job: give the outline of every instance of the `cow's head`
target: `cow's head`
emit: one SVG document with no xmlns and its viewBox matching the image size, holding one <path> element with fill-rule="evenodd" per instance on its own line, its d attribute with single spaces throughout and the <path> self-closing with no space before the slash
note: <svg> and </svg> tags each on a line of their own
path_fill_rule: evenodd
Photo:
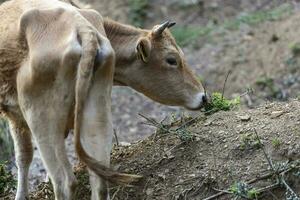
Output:
<svg viewBox="0 0 300 200">
<path fill-rule="evenodd" d="M 129 86 L 156 101 L 168 105 L 183 106 L 188 109 L 195 110 L 201 108 L 207 100 L 205 92 L 201 84 L 189 67 L 185 59 L 182 51 L 176 43 L 168 28 L 172 27 L 175 23 L 167 22 L 153 27 L 155 28 L 142 34 L 135 43 L 134 58 L 130 64 L 125 66 L 121 66 L 124 80 L 119 80 L 124 85 Z M 118 68 L 116 72 L 118 73 Z"/>
</svg>

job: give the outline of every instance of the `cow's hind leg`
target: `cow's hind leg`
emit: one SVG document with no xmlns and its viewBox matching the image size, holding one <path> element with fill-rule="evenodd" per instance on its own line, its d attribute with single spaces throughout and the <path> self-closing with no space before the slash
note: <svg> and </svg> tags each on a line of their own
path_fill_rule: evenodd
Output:
<svg viewBox="0 0 300 200">
<path fill-rule="evenodd" d="M 72 167 L 67 157 L 64 140 L 65 132 L 70 109 L 71 109 L 74 97 L 70 91 L 70 88 L 74 87 L 70 81 L 60 82 L 63 77 L 56 77 L 56 82 L 49 84 L 44 84 L 37 82 L 33 85 L 31 85 L 32 81 L 29 70 L 29 66 L 24 66 L 19 72 L 17 82 L 19 103 L 25 119 L 35 140 L 41 155 L 43 163 L 52 182 L 54 189 L 56 200 L 66 200 L 73 199 L 74 191 L 76 184 L 76 180 L 72 170 Z"/>
<path fill-rule="evenodd" d="M 24 109 L 24 114 L 33 136 L 35 138 L 37 146 L 39 150 L 44 164 L 46 168 L 52 182 L 54 188 L 55 196 L 56 200 L 64 200 L 73 199 L 74 190 L 76 185 L 76 180 L 74 175 L 72 171 L 72 167 L 68 160 L 65 148 L 64 138 L 64 134 L 66 121 L 66 116 L 63 115 L 64 111 L 63 105 L 62 101 L 59 108 L 57 107 L 58 103 L 56 101 L 56 105 L 47 105 L 43 106 L 39 103 L 35 102 L 32 106 L 28 108 L 21 103 Z"/>
<path fill-rule="evenodd" d="M 29 168 L 32 161 L 33 153 L 33 148 L 31 138 L 31 134 L 21 112 L 18 108 L 13 108 L 8 111 L 4 114 L 9 121 L 10 131 L 13 138 L 14 144 L 16 162 L 18 170 L 18 178 L 17 193 L 15 199 L 18 200 L 25 200 L 28 195 L 28 180 Z"/>
</svg>

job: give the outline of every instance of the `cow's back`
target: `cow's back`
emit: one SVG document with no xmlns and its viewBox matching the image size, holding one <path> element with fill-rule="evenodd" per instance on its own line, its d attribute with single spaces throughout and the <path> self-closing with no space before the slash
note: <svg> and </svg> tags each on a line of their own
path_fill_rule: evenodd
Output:
<svg viewBox="0 0 300 200">
<path fill-rule="evenodd" d="M 20 38 L 19 29 L 19 25 L 22 14 L 29 10 L 34 8 L 43 9 L 50 9 L 58 6 L 63 7 L 70 6 L 65 3 L 61 2 L 57 0 L 12 0 L 4 3 L 0 5 L 0 105 L 6 105 L 17 104 L 16 79 L 16 75 L 18 71 L 22 64 L 26 59 L 28 55 L 28 51 L 26 45 L 25 38 Z"/>
</svg>

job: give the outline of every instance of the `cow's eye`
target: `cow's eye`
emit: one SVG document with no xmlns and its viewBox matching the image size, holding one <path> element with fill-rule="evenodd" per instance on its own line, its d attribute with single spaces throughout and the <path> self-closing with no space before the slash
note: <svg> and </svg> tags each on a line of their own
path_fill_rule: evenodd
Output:
<svg viewBox="0 0 300 200">
<path fill-rule="evenodd" d="M 166 61 L 169 65 L 176 66 L 177 64 L 177 60 L 175 58 L 171 57 L 169 58 L 167 58 Z"/>
</svg>

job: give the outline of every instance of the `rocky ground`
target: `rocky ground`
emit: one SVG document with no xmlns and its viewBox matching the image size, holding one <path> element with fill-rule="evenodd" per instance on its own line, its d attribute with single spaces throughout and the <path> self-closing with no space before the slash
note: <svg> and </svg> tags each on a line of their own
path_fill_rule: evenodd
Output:
<svg viewBox="0 0 300 200">
<path fill-rule="evenodd" d="M 208 199 L 221 191 L 219 199 L 229 199 L 243 195 L 248 195 L 249 199 L 279 200 L 291 197 L 293 192 L 300 195 L 300 174 L 300 100 L 294 100 L 287 103 L 269 103 L 252 110 L 237 108 L 228 112 L 221 112 L 207 116 L 202 113 L 197 117 L 188 117 L 166 124 L 160 124 L 155 134 L 144 140 L 124 146 L 115 146 L 112 155 L 114 168 L 120 171 L 143 175 L 144 179 L 135 186 L 119 186 L 111 185 L 111 195 L 114 200 L 118 199 L 122 200 L 127 199 L 137 200 L 146 199 L 156 200 L 176 199 L 180 200 L 189 199 Z M 87 177 L 83 167 L 77 167 L 76 172 L 81 184 L 77 194 L 79 199 L 89 199 L 89 188 L 87 184 Z M 32 199 L 46 199 L 53 199 L 53 194 L 50 185 L 41 184 L 40 189 L 32 194 Z M 279 178 L 281 184 L 276 184 L 276 178 Z M 289 186 L 289 190 L 283 184 L 283 180 Z M 272 184 L 274 188 L 268 189 Z"/>
</svg>

